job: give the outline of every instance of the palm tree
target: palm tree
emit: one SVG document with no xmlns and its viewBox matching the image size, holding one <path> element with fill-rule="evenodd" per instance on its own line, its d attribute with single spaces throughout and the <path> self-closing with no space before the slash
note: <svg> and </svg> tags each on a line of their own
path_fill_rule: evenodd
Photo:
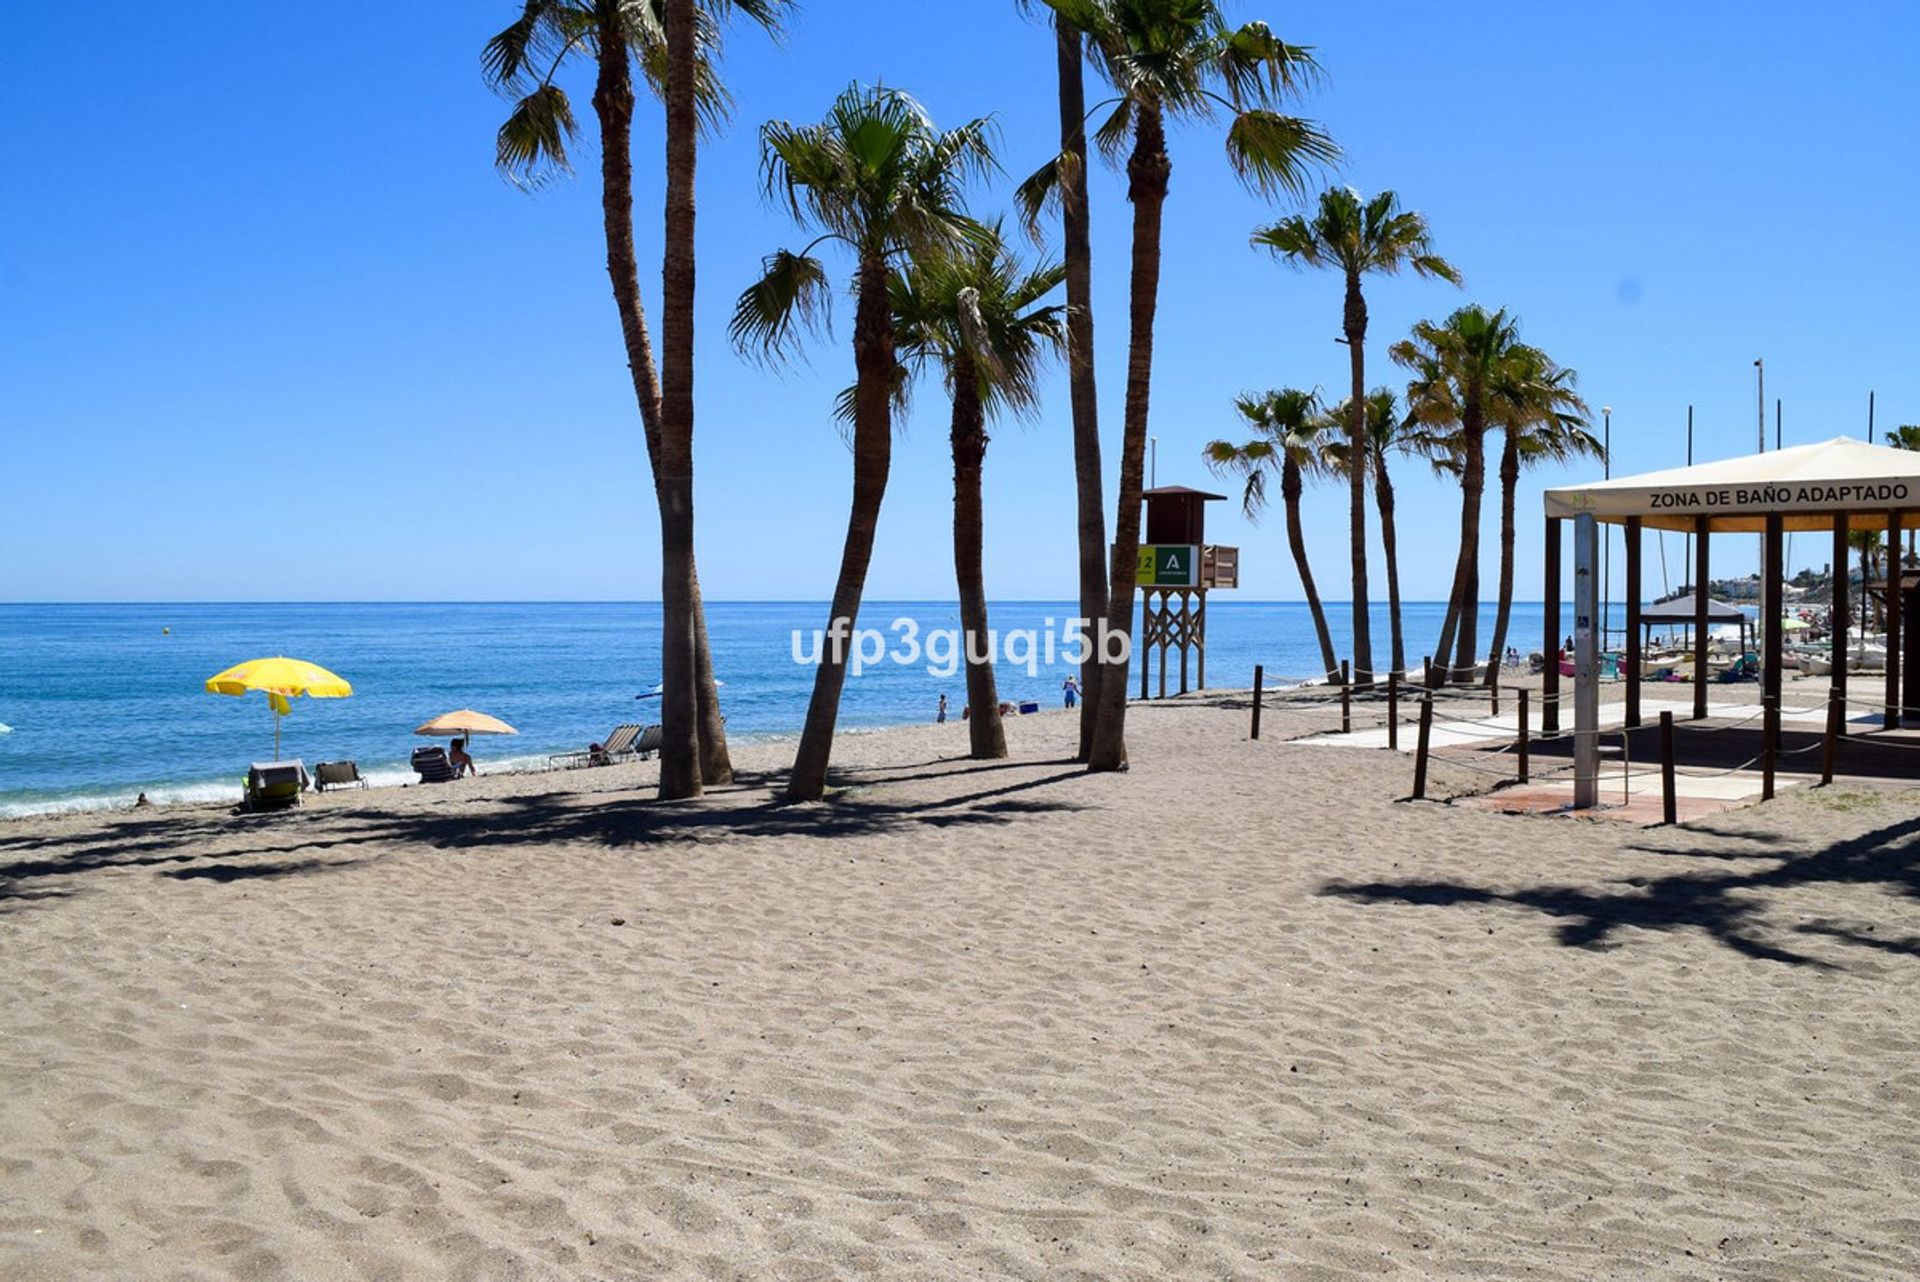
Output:
<svg viewBox="0 0 1920 1282">
<path fill-rule="evenodd" d="M 1278 464 L 1288 541 L 1322 654 L 1323 670 L 1329 682 L 1338 678 L 1338 665 L 1324 609 L 1309 563 L 1301 517 L 1303 476 L 1323 474 L 1330 470 L 1323 448 L 1324 433 L 1331 421 L 1322 414 L 1318 396 L 1312 392 L 1289 388 L 1258 394 L 1243 394 L 1235 400 L 1235 409 L 1258 435 L 1240 445 L 1218 438 L 1203 447 L 1203 458 L 1214 473 L 1236 473 L 1244 478 L 1243 511 L 1253 520 L 1266 505 L 1266 477 Z"/>
<path fill-rule="evenodd" d="M 854 85 L 842 93 L 817 126 L 771 121 L 762 128 L 764 182 L 769 195 L 785 202 L 796 222 L 819 233 L 806 248 L 769 255 L 762 278 L 740 296 L 730 328 L 736 346 L 775 358 L 790 352 L 801 331 L 823 319 L 830 296 L 826 266 L 811 252 L 826 241 L 840 241 L 854 256 L 855 319 L 853 337 L 856 382 L 852 408 L 853 500 L 821 661 L 786 796 L 792 800 L 817 800 L 824 792 L 845 668 L 845 646 L 830 639 L 850 636 L 857 617 L 890 466 L 893 391 L 896 383 L 895 335 L 889 297 L 890 262 L 899 256 L 923 264 L 991 235 L 965 213 L 962 189 L 968 179 L 995 169 L 989 119 L 976 119 L 954 130 L 939 131 L 915 99 L 898 90 Z"/>
<path fill-rule="evenodd" d="M 1370 472 L 1375 486 L 1375 502 L 1380 514 L 1381 532 L 1388 586 L 1391 657 L 1391 671 L 1404 675 L 1406 671 L 1402 609 L 1397 554 L 1396 501 L 1389 465 L 1390 454 L 1413 452 L 1416 440 L 1410 424 L 1400 415 L 1395 394 L 1384 386 L 1369 393 L 1365 404 Z M 1329 440 L 1325 450 L 1338 467 L 1340 476 L 1351 478 L 1344 464 L 1350 449 L 1349 443 Z M 1342 431 L 1351 418 L 1350 401 L 1344 401 L 1331 413 L 1332 425 Z"/>
<path fill-rule="evenodd" d="M 997 759 L 1007 754 L 991 655 L 987 647 L 988 615 L 982 568 L 983 543 L 982 474 L 990 420 L 1004 413 L 1030 414 L 1038 405 L 1038 379 L 1046 358 L 1066 341 L 1065 307 L 1040 301 L 1062 284 L 1065 269 L 1052 263 L 1025 270 L 1003 242 L 997 224 L 990 239 L 962 247 L 958 252 L 915 263 L 892 277 L 891 302 L 897 343 L 904 365 L 934 364 L 940 370 L 952 399 L 951 441 L 954 469 L 954 558 L 965 654 L 970 754 L 974 759 Z"/>
<path fill-rule="evenodd" d="M 1082 626 L 1090 630 L 1106 611 L 1108 549 L 1104 519 L 1091 285 L 1090 222 L 1086 171 L 1087 151 L 1082 35 L 1058 14 L 1054 14 L 1060 132 L 1060 153 L 1015 192 L 1028 232 L 1040 241 L 1040 217 L 1050 203 L 1059 205 L 1067 302 L 1067 363 L 1073 437 L 1079 565 L 1079 597 Z M 1100 701 L 1098 694 L 1103 667 L 1090 652 L 1080 671 L 1081 696 L 1077 761 L 1089 759 Z M 1023 10 L 1031 9 L 1038 0 L 1017 0 Z"/>
<path fill-rule="evenodd" d="M 1920 451 L 1920 425 L 1906 424 L 1890 430 L 1887 435 L 1887 444 L 1892 447 L 1912 451 Z M 1909 529 L 1907 537 L 1907 551 L 1910 556 L 1914 553 L 1916 544 L 1916 532 Z"/>
<path fill-rule="evenodd" d="M 1588 407 L 1574 390 L 1578 376 L 1570 369 L 1560 366 L 1537 347 L 1517 346 L 1495 393 L 1493 416 L 1504 436 L 1501 464 L 1501 562 L 1496 618 L 1489 653 L 1494 656 L 1504 655 L 1513 595 L 1516 491 L 1521 467 L 1547 462 L 1564 463 L 1578 457 L 1604 458 L 1602 442 L 1586 429 Z M 1490 661 L 1486 684 L 1490 687 L 1497 683 L 1499 667 Z"/>
<path fill-rule="evenodd" d="M 1216 0 L 1046 0 L 1059 17 L 1084 35 L 1088 58 L 1117 91 L 1117 106 L 1094 135 L 1110 161 L 1125 153 L 1129 197 L 1133 210 L 1128 359 L 1114 545 L 1110 569 L 1106 627 L 1127 642 L 1131 638 L 1151 388 L 1153 331 L 1157 306 L 1162 215 L 1171 172 L 1165 132 L 1168 120 L 1208 120 L 1224 111 L 1230 120 L 1226 135 L 1227 161 L 1242 181 L 1261 192 L 1300 192 L 1314 167 L 1338 154 L 1332 142 L 1315 124 L 1278 113 L 1272 108 L 1318 71 L 1308 49 L 1281 42 L 1262 22 L 1229 27 Z M 1101 674 L 1089 769 L 1114 770 L 1125 768 L 1126 679 L 1123 666 Z"/>
<path fill-rule="evenodd" d="M 482 67 L 489 81 L 515 103 L 496 141 L 496 165 L 517 182 L 532 186 L 571 169 L 568 148 L 579 132 L 570 97 L 557 78 L 575 58 L 591 57 L 597 70 L 592 104 L 600 127 L 603 230 L 611 281 L 663 523 L 663 582 L 679 585 L 663 602 L 666 748 L 662 755 L 662 793 L 677 796 L 690 783 L 729 781 L 732 771 L 713 673 L 691 544 L 690 374 L 685 402 L 684 430 L 666 431 L 661 381 L 642 304 L 634 244 L 631 137 L 634 112 L 633 70 L 637 66 L 652 93 L 679 98 L 679 107 L 669 109 L 669 133 L 687 138 L 686 115 L 718 122 L 729 103 L 712 65 L 721 19 L 737 11 L 773 32 L 791 0 L 701 0 L 697 9 L 673 13 L 686 0 L 524 0 L 520 16 L 485 45 Z M 679 316 L 686 301 L 673 297 L 680 278 L 670 264 L 669 376 L 678 379 Z M 668 23 L 692 36 L 679 42 L 689 63 L 671 87 Z M 691 236 L 691 150 L 686 150 L 684 226 L 669 236 L 669 244 L 685 245 Z M 693 672 L 692 708 L 684 694 L 688 682 L 672 678 L 675 669 Z M 691 257 L 684 262 L 685 290 L 691 290 Z M 685 330 L 687 360 L 691 350 L 691 324 Z M 697 747 L 697 762 L 688 747 L 689 734 Z M 676 509 L 684 518 L 667 528 Z"/>
<path fill-rule="evenodd" d="M 1477 649 L 1479 529 L 1485 482 L 1485 436 L 1490 424 L 1491 401 L 1519 346 L 1516 323 L 1502 310 L 1490 314 L 1476 304 L 1456 310 L 1443 325 L 1424 320 L 1415 325 L 1411 336 L 1392 345 L 1390 358 L 1414 373 L 1407 389 L 1408 413 L 1430 441 L 1443 443 L 1451 458 L 1446 467 L 1457 470 L 1462 490 L 1459 550 L 1449 603 L 1436 653 L 1448 678 L 1471 679 Z M 1449 658 L 1457 639 L 1457 658 Z"/>
<path fill-rule="evenodd" d="M 1299 268 L 1322 267 L 1340 270 L 1346 285 L 1342 327 L 1349 353 L 1351 384 L 1347 406 L 1349 448 L 1355 458 L 1367 456 L 1368 431 L 1365 386 L 1365 343 L 1368 315 L 1362 287 L 1363 278 L 1370 274 L 1393 275 L 1404 269 L 1460 285 L 1461 276 L 1453 266 L 1433 252 L 1429 229 L 1423 215 L 1401 209 L 1396 193 L 1385 190 L 1366 201 L 1351 187 L 1335 187 L 1322 193 L 1314 216 L 1294 215 L 1257 230 L 1251 240 Z M 1373 679 L 1370 626 L 1365 507 L 1366 467 L 1349 469 L 1350 542 L 1355 680 L 1363 686 Z"/>
</svg>

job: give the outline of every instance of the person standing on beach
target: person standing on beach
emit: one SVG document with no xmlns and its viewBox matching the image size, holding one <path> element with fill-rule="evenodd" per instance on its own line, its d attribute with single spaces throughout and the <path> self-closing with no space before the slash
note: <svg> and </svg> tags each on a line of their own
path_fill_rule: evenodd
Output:
<svg viewBox="0 0 1920 1282">
<path fill-rule="evenodd" d="M 1070 710 L 1076 707 L 1079 691 L 1079 684 L 1077 676 L 1070 674 L 1063 682 L 1064 707 Z"/>
<path fill-rule="evenodd" d="M 943 693 L 939 696 L 936 714 L 936 724 L 943 723 L 947 720 L 948 706 L 948 696 Z"/>
</svg>

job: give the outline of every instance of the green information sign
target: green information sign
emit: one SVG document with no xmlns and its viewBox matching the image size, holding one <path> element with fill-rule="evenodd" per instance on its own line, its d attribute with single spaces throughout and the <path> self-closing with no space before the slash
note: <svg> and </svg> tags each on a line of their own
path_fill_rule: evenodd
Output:
<svg viewBox="0 0 1920 1282">
<path fill-rule="evenodd" d="M 1192 545 L 1147 545 L 1139 545 L 1136 581 L 1139 587 L 1198 587 L 1199 547 Z"/>
</svg>

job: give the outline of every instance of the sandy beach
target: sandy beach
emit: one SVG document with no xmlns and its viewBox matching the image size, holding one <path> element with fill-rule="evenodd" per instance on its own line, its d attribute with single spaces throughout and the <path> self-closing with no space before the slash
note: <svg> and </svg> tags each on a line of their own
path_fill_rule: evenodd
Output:
<svg viewBox="0 0 1920 1282">
<path fill-rule="evenodd" d="M 819 806 L 775 807 L 767 788 L 784 748 L 746 750 L 743 783 L 691 805 L 650 801 L 650 765 L 329 796 L 282 817 L 236 818 L 217 808 L 28 820 L 0 828 L 0 1274 L 11 1279 L 118 1278 L 1896 1278 L 1920 1275 L 1920 794 L 1881 786 L 1808 789 L 1674 831 L 1409 803 L 1406 757 L 1287 743 L 1329 715 L 1271 712 L 1262 741 L 1247 743 L 1241 701 L 1229 695 L 1135 708 L 1131 773 L 1090 777 L 1065 760 L 1074 723 L 1056 714 L 1010 721 L 1012 761 L 969 764 L 958 724 L 848 737 L 837 750 L 849 789 Z"/>
</svg>

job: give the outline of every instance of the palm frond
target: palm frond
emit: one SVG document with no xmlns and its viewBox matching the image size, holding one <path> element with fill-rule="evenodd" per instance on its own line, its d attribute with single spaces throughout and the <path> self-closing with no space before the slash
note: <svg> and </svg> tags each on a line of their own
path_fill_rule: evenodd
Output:
<svg viewBox="0 0 1920 1282">
<path fill-rule="evenodd" d="M 530 188 L 540 186 L 557 174 L 571 172 L 567 144 L 579 132 L 567 93 L 556 84 L 542 84 L 518 101 L 496 135 L 496 166 L 516 184 Z"/>
<path fill-rule="evenodd" d="M 1339 158 L 1339 149 L 1329 136 L 1314 122 L 1265 110 L 1246 110 L 1237 114 L 1229 128 L 1226 143 L 1227 158 L 1236 175 L 1248 186 L 1263 194 L 1304 194 L 1312 178 Z"/>
<path fill-rule="evenodd" d="M 823 264 L 812 256 L 781 250 L 763 260 L 763 276 L 740 295 L 729 328 L 729 338 L 741 353 L 764 360 L 774 360 L 793 354 L 802 331 L 824 331 L 830 322 L 830 288 Z"/>
</svg>

